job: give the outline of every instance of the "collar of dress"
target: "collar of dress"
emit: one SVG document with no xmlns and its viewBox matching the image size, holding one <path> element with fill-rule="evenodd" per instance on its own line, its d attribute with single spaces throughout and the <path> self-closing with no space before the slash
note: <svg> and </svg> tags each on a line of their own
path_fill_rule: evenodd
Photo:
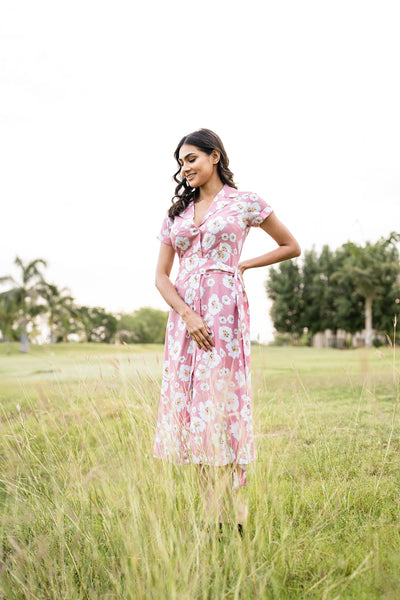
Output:
<svg viewBox="0 0 400 600">
<path fill-rule="evenodd" d="M 234 198 L 239 197 L 239 191 L 231 187 L 225 184 L 221 190 L 215 197 L 211 203 L 209 208 L 204 216 L 202 223 L 207 220 L 217 211 L 221 209 L 228 204 Z M 186 219 L 193 220 L 194 216 L 194 205 L 192 201 L 181 216 Z"/>
</svg>

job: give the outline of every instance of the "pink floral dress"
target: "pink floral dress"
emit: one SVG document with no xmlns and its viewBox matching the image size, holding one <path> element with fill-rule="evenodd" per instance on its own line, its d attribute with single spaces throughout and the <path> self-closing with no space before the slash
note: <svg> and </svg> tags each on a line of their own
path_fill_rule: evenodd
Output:
<svg viewBox="0 0 400 600">
<path fill-rule="evenodd" d="M 180 464 L 192 463 L 218 466 L 233 464 L 233 489 L 247 484 L 247 465 L 256 459 L 251 411 L 250 348 L 249 306 L 242 279 L 237 269 L 243 244 L 251 226 L 259 226 L 272 211 L 271 207 L 254 193 L 242 192 L 225 185 L 214 199 L 199 226 L 194 224 L 194 207 L 192 203 L 179 215 L 172 219 L 166 215 L 158 239 L 164 243 L 173 246 L 179 257 L 180 264 L 175 286 L 179 294 L 188 305 L 202 317 L 211 330 L 215 346 L 209 351 L 199 349 L 188 333 L 183 320 L 174 310 L 170 310 L 166 334 L 162 384 L 153 456 Z"/>
</svg>

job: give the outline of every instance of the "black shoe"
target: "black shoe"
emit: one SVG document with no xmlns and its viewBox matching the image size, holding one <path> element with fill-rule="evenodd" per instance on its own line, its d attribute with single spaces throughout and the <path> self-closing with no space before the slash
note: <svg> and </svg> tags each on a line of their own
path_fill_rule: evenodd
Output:
<svg viewBox="0 0 400 600">
<path fill-rule="evenodd" d="M 237 528 L 238 526 L 238 532 L 241 538 L 243 537 L 243 527 L 241 523 L 238 523 Z"/>
</svg>

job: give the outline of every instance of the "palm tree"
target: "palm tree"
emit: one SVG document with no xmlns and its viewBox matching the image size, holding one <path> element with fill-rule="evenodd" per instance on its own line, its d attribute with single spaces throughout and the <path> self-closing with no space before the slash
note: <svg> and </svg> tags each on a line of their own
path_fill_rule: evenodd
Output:
<svg viewBox="0 0 400 600">
<path fill-rule="evenodd" d="M 340 281 L 351 281 L 357 293 L 363 297 L 365 302 L 365 317 L 366 347 L 372 347 L 372 332 L 373 328 L 372 313 L 373 301 L 377 298 L 381 297 L 388 281 L 395 281 L 400 271 L 399 254 L 395 243 L 400 241 L 400 234 L 393 231 L 387 239 L 381 238 L 374 244 L 367 242 L 364 248 L 350 242 L 344 245 L 349 254 L 341 269 L 333 276 Z"/>
<path fill-rule="evenodd" d="M 20 269 L 20 280 L 18 283 L 13 277 L 1 278 L 14 286 L 1 294 L 2 301 L 7 303 L 16 307 L 16 316 L 21 328 L 20 344 L 20 352 L 29 352 L 29 345 L 27 329 L 27 325 L 31 321 L 39 314 L 45 312 L 46 308 L 43 304 L 38 303 L 40 296 L 39 289 L 45 282 L 44 278 L 40 270 L 39 266 L 47 266 L 46 260 L 41 259 L 36 259 L 26 264 L 17 256 L 14 262 Z"/>
<path fill-rule="evenodd" d="M 74 298 L 68 294 L 68 288 L 59 289 L 56 285 L 44 282 L 38 290 L 42 298 L 46 301 L 50 332 L 50 343 L 56 343 L 56 332 L 60 332 L 65 342 L 71 327 L 71 319 L 75 316 L 74 305 Z"/>
<path fill-rule="evenodd" d="M 4 292 L 0 294 L 0 330 L 4 339 L 7 343 L 7 354 L 10 355 L 10 343 L 12 335 L 12 328 L 17 319 L 18 313 L 18 307 L 13 297 Z M 0 284 L 10 282 L 11 278 L 9 276 L 0 278 Z"/>
</svg>

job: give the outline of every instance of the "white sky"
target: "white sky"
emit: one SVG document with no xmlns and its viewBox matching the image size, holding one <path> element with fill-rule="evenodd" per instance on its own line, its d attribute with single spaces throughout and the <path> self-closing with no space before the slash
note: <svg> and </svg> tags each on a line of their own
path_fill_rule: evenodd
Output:
<svg viewBox="0 0 400 600">
<path fill-rule="evenodd" d="M 400 229 L 400 7 L 398 1 L 338 0 L 332 1 L 198 0 L 194 3 L 177 0 L 142 1 L 56 0 L 3 0 L 0 6 L 0 275 L 15 274 L 13 263 L 16 254 L 26 261 L 41 257 L 48 260 L 47 278 L 62 287 L 68 286 L 78 303 L 103 306 L 111 311 L 131 311 L 144 305 L 169 309 L 154 287 L 154 271 L 159 245 L 156 237 L 173 193 L 174 149 L 182 136 L 202 126 L 215 130 L 224 142 L 239 189 L 254 191 L 267 200 L 305 249 L 328 243 L 333 249 L 349 239 L 359 244 Z M 264 286 L 268 268 L 246 271 L 245 278 L 252 311 L 252 337 L 272 338 Z M 252 230 L 241 257 L 258 255 L 274 247 L 274 243 L 262 230 Z"/>
</svg>

